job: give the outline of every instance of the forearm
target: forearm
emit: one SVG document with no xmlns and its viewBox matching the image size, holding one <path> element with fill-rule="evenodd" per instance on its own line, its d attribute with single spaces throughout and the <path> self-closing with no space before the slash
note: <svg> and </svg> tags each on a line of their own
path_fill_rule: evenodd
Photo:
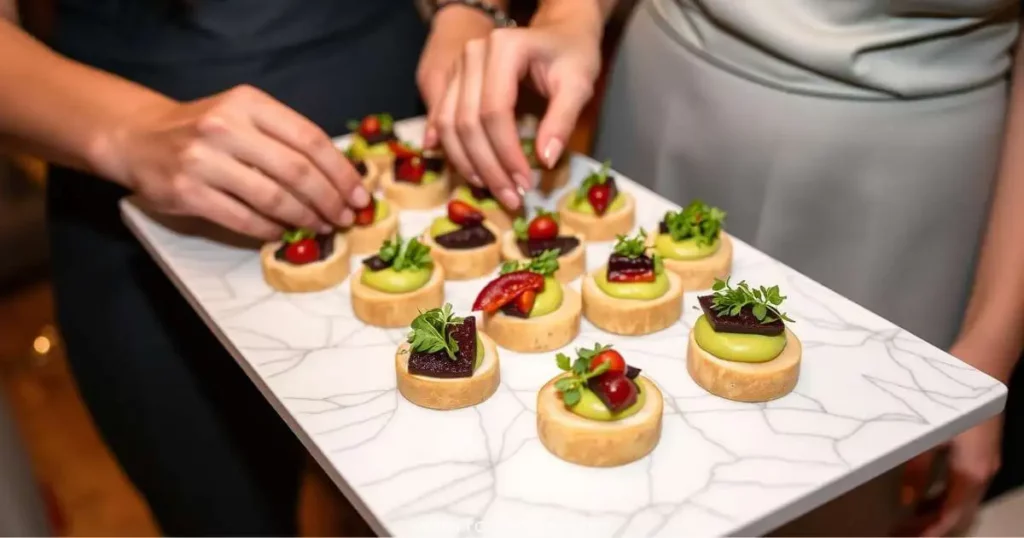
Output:
<svg viewBox="0 0 1024 538">
<path fill-rule="evenodd" d="M 134 83 L 72 61 L 57 54 L 7 20 L 0 19 L 0 50 L 4 51 L 4 59 L 0 64 L 0 138 L 6 146 L 33 153 L 48 161 L 98 173 L 122 182 L 110 162 L 107 138 L 124 119 L 146 105 L 169 102 L 168 98 Z"/>
<path fill-rule="evenodd" d="M 983 241 L 973 289 L 961 331 L 960 341 L 981 342 L 995 353 L 991 363 L 976 366 L 1005 381 L 1013 369 L 1024 344 L 1024 240 L 1024 180 L 1024 114 L 1024 55 L 1018 53 L 1015 64 L 1001 167 L 994 190 L 988 225 Z"/>
</svg>

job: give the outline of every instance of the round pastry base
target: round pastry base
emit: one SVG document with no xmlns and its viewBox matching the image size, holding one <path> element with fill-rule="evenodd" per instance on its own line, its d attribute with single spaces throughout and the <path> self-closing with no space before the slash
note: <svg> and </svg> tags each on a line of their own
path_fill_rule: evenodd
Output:
<svg viewBox="0 0 1024 538">
<path fill-rule="evenodd" d="M 442 267 L 435 265 L 430 279 L 423 287 L 411 292 L 398 294 L 385 292 L 369 287 L 361 282 L 361 276 L 366 267 L 362 267 L 353 274 L 350 284 L 353 310 L 357 318 L 369 325 L 388 328 L 408 327 L 420 312 L 440 307 L 444 304 L 444 283 L 445 275 Z"/>
<path fill-rule="evenodd" d="M 379 160 L 364 160 L 364 164 L 366 168 L 366 174 L 363 175 L 362 182 L 363 186 L 369 191 L 372 192 L 378 187 L 379 176 L 381 168 L 378 164 Z"/>
<path fill-rule="evenodd" d="M 476 405 L 488 399 L 496 391 L 500 381 L 499 357 L 494 342 L 481 331 L 477 332 L 484 349 L 484 357 L 479 368 L 475 370 L 472 376 L 467 378 L 434 378 L 409 374 L 408 363 L 411 350 L 408 343 L 401 344 L 396 353 L 395 360 L 397 379 L 397 389 L 407 400 L 421 407 L 439 410 L 451 410 Z"/>
<path fill-rule="evenodd" d="M 723 232 L 720 236 L 720 247 L 715 253 L 708 257 L 695 260 L 675 260 L 663 257 L 664 267 L 679 276 L 684 290 L 689 291 L 705 290 L 710 289 L 716 279 L 725 279 L 731 272 L 733 257 L 733 243 L 730 236 Z M 657 234 L 648 235 L 647 245 L 653 247 Z"/>
<path fill-rule="evenodd" d="M 375 170 L 373 177 L 375 186 L 379 186 L 381 177 L 385 171 L 393 171 L 395 157 L 390 151 L 385 154 L 367 154 L 363 161 L 367 164 L 368 172 L 367 177 L 372 166 Z"/>
<path fill-rule="evenodd" d="M 443 205 L 447 202 L 450 190 L 450 177 L 447 171 L 440 173 L 438 179 L 430 183 L 420 185 L 404 182 L 395 181 L 393 166 L 380 170 L 379 181 L 384 197 L 401 209 L 430 209 Z"/>
<path fill-rule="evenodd" d="M 659 389 L 644 376 L 637 376 L 636 381 L 647 395 L 645 405 L 636 414 L 620 420 L 610 421 L 599 421 L 578 416 L 566 408 L 555 385 L 555 381 L 569 374 L 563 374 L 553 379 L 540 389 L 537 399 L 537 426 L 539 438 L 544 446 L 557 457 L 576 464 L 593 467 L 610 467 L 622 465 L 641 459 L 652 451 L 659 442 L 662 428 L 663 398 Z"/>
<path fill-rule="evenodd" d="M 431 248 L 431 254 L 438 264 L 444 267 L 446 278 L 450 280 L 466 280 L 478 278 L 488 275 L 498 267 L 501 258 L 499 241 L 500 233 L 495 226 L 486 221 L 482 224 L 494 234 L 496 241 L 479 247 L 467 249 L 446 249 L 438 245 L 430 234 L 429 229 L 422 235 L 421 242 Z"/>
<path fill-rule="evenodd" d="M 378 251 L 385 240 L 394 236 L 398 228 L 398 213 L 396 208 L 390 207 L 388 216 L 383 219 L 368 226 L 352 226 L 345 234 L 350 246 L 350 250 L 353 255 L 374 253 Z"/>
<path fill-rule="evenodd" d="M 320 261 L 302 265 L 295 265 L 276 259 L 275 252 L 283 245 L 281 241 L 264 244 L 260 251 L 260 258 L 264 280 L 271 287 L 279 291 L 293 293 L 321 291 L 332 287 L 343 281 L 349 274 L 349 245 L 342 234 L 335 234 L 333 240 L 334 244 L 331 256 Z"/>
<path fill-rule="evenodd" d="M 595 275 L 607 270 L 605 265 L 584 277 L 582 284 L 583 314 L 594 325 L 608 332 L 623 335 L 644 335 L 659 331 L 669 327 L 679 320 L 682 314 L 683 300 L 683 289 L 679 277 L 670 271 L 665 273 L 669 281 L 669 289 L 665 294 L 654 300 L 621 299 L 609 296 L 598 287 L 595 281 Z"/>
<path fill-rule="evenodd" d="M 569 156 L 563 156 L 553 169 L 542 168 L 533 170 L 535 178 L 535 183 L 542 192 L 551 192 L 560 188 L 568 184 L 571 170 L 571 160 Z"/>
<path fill-rule="evenodd" d="M 563 300 L 559 308 L 548 314 L 534 318 L 522 318 L 506 315 L 500 312 L 483 315 L 483 328 L 498 345 L 513 351 L 528 353 L 552 351 L 568 345 L 579 333 L 581 314 L 581 297 L 577 292 L 562 284 Z"/>
<path fill-rule="evenodd" d="M 561 282 L 568 283 L 582 275 L 585 271 L 586 265 L 585 253 L 586 251 L 584 235 L 575 232 L 572 228 L 562 226 L 560 231 L 561 235 L 572 235 L 580 241 L 580 245 L 572 251 L 558 258 L 559 268 L 554 277 Z M 510 230 L 503 234 L 501 241 L 501 250 L 502 258 L 506 260 L 524 260 L 528 258 L 519 250 L 514 231 Z"/>
<path fill-rule="evenodd" d="M 621 193 L 625 200 L 622 208 L 615 211 L 609 212 L 602 216 L 584 214 L 568 209 L 569 200 L 576 194 L 570 191 L 557 202 L 557 209 L 561 223 L 575 230 L 582 235 L 589 241 L 611 241 L 621 234 L 628 234 L 633 228 L 635 221 L 635 202 L 632 196 L 625 192 Z"/>
<path fill-rule="evenodd" d="M 779 398 L 792 391 L 798 380 L 803 347 L 798 339 L 787 327 L 786 332 L 786 347 L 778 357 L 770 361 L 759 363 L 749 363 L 723 360 L 707 352 L 697 344 L 692 330 L 690 334 L 687 355 L 687 368 L 690 375 L 695 382 L 710 393 L 726 399 L 743 402 L 765 402 Z"/>
</svg>

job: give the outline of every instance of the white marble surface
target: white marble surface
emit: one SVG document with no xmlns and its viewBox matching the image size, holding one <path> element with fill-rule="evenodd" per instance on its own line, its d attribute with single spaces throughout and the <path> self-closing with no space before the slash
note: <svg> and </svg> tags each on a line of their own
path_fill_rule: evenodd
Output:
<svg viewBox="0 0 1024 538">
<path fill-rule="evenodd" d="M 396 535 L 574 535 L 601 536 L 761 534 L 817 506 L 1002 409 L 1006 389 L 996 381 L 737 240 L 734 279 L 781 286 L 794 330 L 804 343 L 804 362 L 798 386 L 788 397 L 766 404 L 738 404 L 707 394 L 689 378 L 684 364 L 688 329 L 697 316 L 695 294 L 686 294 L 685 318 L 667 330 L 644 337 L 611 337 L 586 322 L 572 347 L 611 342 L 660 386 L 666 399 L 662 442 L 648 458 L 619 468 L 593 469 L 566 463 L 549 454 L 536 439 L 535 391 L 557 372 L 552 353 L 530 355 L 501 350 L 502 383 L 494 397 L 474 408 L 445 412 L 425 410 L 407 402 L 396 392 L 392 353 L 408 331 L 367 327 L 353 317 L 347 283 L 326 292 L 292 295 L 274 292 L 263 282 L 256 251 L 227 244 L 181 229 L 181 223 L 161 225 L 128 201 L 122 205 L 129 224 L 304 443 L 378 532 Z M 641 224 L 651 230 L 671 204 L 629 181 L 620 185 L 637 198 Z M 486 279 L 445 285 L 448 299 L 463 314 Z M 403 213 L 401 223 L 405 235 L 420 232 L 437 212 Z M 601 265 L 610 244 L 588 246 L 589 266 Z M 414 141 L 422 126 L 416 121 L 400 123 L 400 134 Z M 576 156 L 572 176 L 579 181 L 594 162 Z"/>
</svg>

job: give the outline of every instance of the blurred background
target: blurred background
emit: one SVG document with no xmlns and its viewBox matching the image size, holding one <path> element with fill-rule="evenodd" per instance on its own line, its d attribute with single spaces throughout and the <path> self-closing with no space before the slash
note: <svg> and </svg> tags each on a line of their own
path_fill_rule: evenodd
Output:
<svg viewBox="0 0 1024 538">
<path fill-rule="evenodd" d="M 0 469 L 0 533 L 22 534 L 41 531 L 6 529 L 2 523 L 20 520 L 22 525 L 43 525 L 52 534 L 78 536 L 143 536 L 160 535 L 145 504 L 123 474 L 92 425 L 91 418 L 80 400 L 62 351 L 58 328 L 53 325 L 51 290 L 47 275 L 47 247 L 44 218 L 45 164 L 26 156 L 0 157 L 0 251 L 7 253 L 0 260 Z M 302 495 L 300 519 L 303 535 L 370 535 L 370 531 L 311 460 Z M 978 535 L 1024 535 L 1024 494 L 1004 495 L 988 507 L 973 534 Z M 48 0 L 23 0 L 21 10 L 26 27 L 44 38 L 51 20 Z M 588 152 L 601 94 L 600 90 L 581 121 L 571 145 L 577 151 Z M 635 1 L 622 1 L 606 38 L 605 56 L 612 54 L 621 29 Z M 536 2 L 515 2 L 517 18 L 526 21 Z M 542 110 L 542 103 L 535 96 L 526 98 L 525 109 Z"/>
</svg>

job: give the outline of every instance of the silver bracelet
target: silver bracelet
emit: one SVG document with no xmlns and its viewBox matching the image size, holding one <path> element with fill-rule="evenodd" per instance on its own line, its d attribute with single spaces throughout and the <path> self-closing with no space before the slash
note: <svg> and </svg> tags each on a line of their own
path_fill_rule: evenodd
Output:
<svg viewBox="0 0 1024 538">
<path fill-rule="evenodd" d="M 442 9 L 449 6 L 459 5 L 479 11 L 492 19 L 496 27 L 501 28 L 513 28 L 517 26 L 516 22 L 503 10 L 483 0 L 438 0 L 435 4 L 432 15 L 435 16 Z"/>
</svg>

